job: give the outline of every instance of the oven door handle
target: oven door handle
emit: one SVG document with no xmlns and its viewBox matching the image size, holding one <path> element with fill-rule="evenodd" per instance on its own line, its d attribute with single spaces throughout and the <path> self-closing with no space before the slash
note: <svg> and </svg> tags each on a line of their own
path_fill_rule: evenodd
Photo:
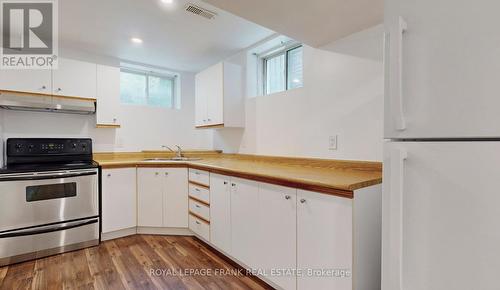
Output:
<svg viewBox="0 0 500 290">
<path fill-rule="evenodd" d="M 0 233 L 0 238 L 8 238 L 24 236 L 41 234 L 70 229 L 87 225 L 98 223 L 98 219 L 97 218 L 93 219 L 87 220 L 82 221 L 68 222 L 56 225 L 47 226 L 43 226 L 34 228 L 20 230 L 16 230 L 3 233 Z"/>
<path fill-rule="evenodd" d="M 0 177 L 0 182 L 9 181 L 23 181 L 38 180 L 57 179 L 68 178 L 86 176 L 93 175 L 97 175 L 97 171 L 91 171 L 93 172 L 71 173 L 63 173 L 46 175 L 40 174 L 41 175 L 36 174 L 30 175 L 22 175 L 12 176 Z"/>
</svg>

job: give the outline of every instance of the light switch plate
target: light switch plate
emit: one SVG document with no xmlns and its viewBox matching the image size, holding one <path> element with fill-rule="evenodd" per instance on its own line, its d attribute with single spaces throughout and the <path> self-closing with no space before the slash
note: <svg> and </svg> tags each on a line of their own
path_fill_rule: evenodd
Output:
<svg viewBox="0 0 500 290">
<path fill-rule="evenodd" d="M 332 135 L 330 136 L 329 137 L 329 150 L 337 150 L 337 142 L 338 140 L 337 135 Z"/>
</svg>

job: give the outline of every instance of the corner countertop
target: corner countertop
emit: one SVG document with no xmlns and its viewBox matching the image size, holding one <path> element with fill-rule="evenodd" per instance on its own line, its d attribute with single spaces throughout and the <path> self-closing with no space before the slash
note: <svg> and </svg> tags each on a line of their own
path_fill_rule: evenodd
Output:
<svg viewBox="0 0 500 290">
<path fill-rule="evenodd" d="M 275 184 L 340 196 L 349 198 L 353 198 L 355 190 L 382 183 L 382 163 L 378 162 L 334 160 L 307 158 L 298 158 L 235 154 L 224 154 L 217 151 L 186 151 L 185 156 L 201 158 L 201 160 L 187 161 L 143 161 L 147 158 L 169 158 L 173 156 L 171 152 L 157 151 L 145 151 L 129 153 L 94 153 L 94 158 L 103 169 L 134 167 L 185 167 L 206 170 L 211 172 Z"/>
</svg>

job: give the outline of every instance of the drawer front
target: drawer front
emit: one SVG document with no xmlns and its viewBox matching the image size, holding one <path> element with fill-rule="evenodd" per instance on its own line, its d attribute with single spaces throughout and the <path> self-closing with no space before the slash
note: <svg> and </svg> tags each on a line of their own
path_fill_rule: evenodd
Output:
<svg viewBox="0 0 500 290">
<path fill-rule="evenodd" d="M 208 221 L 210 221 L 210 208 L 207 206 L 201 203 L 191 199 L 189 201 L 189 208 L 191 212 L 203 218 Z"/>
<path fill-rule="evenodd" d="M 189 184 L 189 195 L 194 198 L 205 202 L 206 202 L 208 205 L 210 201 L 210 197 L 209 190 L 200 186 L 197 186 L 193 184 Z"/>
<path fill-rule="evenodd" d="M 209 224 L 208 224 L 200 219 L 192 215 L 189 215 L 189 227 L 193 232 L 207 241 L 209 241 L 209 236 L 210 228 Z"/>
<path fill-rule="evenodd" d="M 189 169 L 189 180 L 203 185 L 209 186 L 209 173 L 210 172 L 201 170 L 195 169 Z"/>
</svg>

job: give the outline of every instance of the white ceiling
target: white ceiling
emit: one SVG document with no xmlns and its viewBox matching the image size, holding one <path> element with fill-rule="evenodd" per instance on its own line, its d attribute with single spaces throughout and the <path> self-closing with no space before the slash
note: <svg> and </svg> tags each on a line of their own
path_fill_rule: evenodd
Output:
<svg viewBox="0 0 500 290">
<path fill-rule="evenodd" d="M 383 0 L 250 0 L 203 0 L 206 2 L 239 16 L 312 46 L 317 47 L 325 45 L 331 42 L 381 23 L 383 19 Z"/>
<path fill-rule="evenodd" d="M 231 55 L 269 36 L 274 32 L 205 3 L 195 0 L 190 2 L 211 10 L 218 14 L 215 19 L 211 20 L 183 11 L 187 0 L 174 0 L 174 4 L 165 4 L 158 0 L 65 0 L 59 2 L 59 42 L 62 47 L 76 48 L 94 54 L 116 57 L 126 61 L 131 61 L 185 71 L 198 71 Z M 130 43 L 130 37 L 140 37 L 144 42 L 140 45 Z"/>
</svg>

